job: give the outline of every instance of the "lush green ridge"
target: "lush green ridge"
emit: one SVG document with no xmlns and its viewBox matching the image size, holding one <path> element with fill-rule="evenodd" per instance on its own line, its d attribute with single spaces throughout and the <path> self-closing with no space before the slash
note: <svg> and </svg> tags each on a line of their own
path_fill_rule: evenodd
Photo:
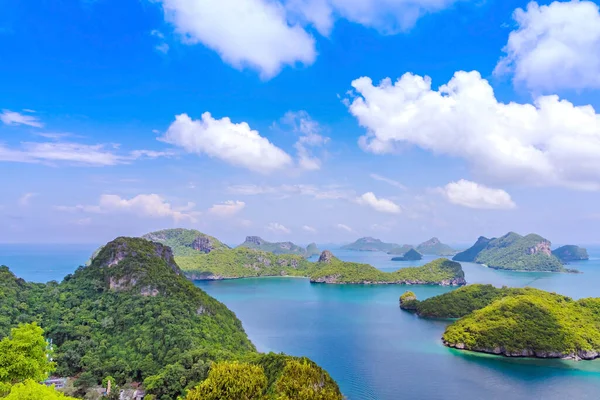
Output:
<svg viewBox="0 0 600 400">
<path fill-rule="evenodd" d="M 392 261 L 412 261 L 421 260 L 422 256 L 419 252 L 414 249 L 410 249 L 400 257 L 394 257 L 393 256 Z"/>
<path fill-rule="evenodd" d="M 172 249 L 175 256 L 187 256 L 202 253 L 209 253 L 210 251 L 217 250 L 229 249 L 229 247 L 213 237 L 200 232 L 196 230 L 178 228 L 176 229 L 168 229 L 152 232 L 142 236 L 145 239 L 163 244 L 168 246 Z"/>
<path fill-rule="evenodd" d="M 445 244 L 440 242 L 438 238 L 435 237 L 431 239 L 418 245 L 416 249 L 420 254 L 431 255 L 446 256 L 450 256 L 456 254 L 455 250 L 449 246 Z"/>
<path fill-rule="evenodd" d="M 265 276 L 307 276 L 315 264 L 308 261 L 303 257 L 296 255 L 278 255 L 268 252 L 255 250 L 244 247 L 240 247 L 232 249 L 215 250 L 207 254 L 199 254 L 192 256 L 176 257 L 176 261 L 189 279 L 202 280 L 210 280 Z"/>
<path fill-rule="evenodd" d="M 311 257 L 307 253 L 308 250 L 291 242 L 274 242 L 276 243 L 269 242 L 257 236 L 247 236 L 245 242 L 237 247 L 244 247 L 252 249 L 264 251 L 279 255 L 286 254 L 300 255 L 306 257 Z M 315 252 L 316 246 L 313 242 L 311 251 Z"/>
<path fill-rule="evenodd" d="M 560 260 L 551 253 L 550 247 L 551 243 L 547 240 L 536 234 L 530 234 L 524 237 L 513 232 L 511 232 L 499 238 L 489 239 L 480 237 L 474 246 L 467 250 L 456 255 L 452 260 L 475 262 L 486 265 L 491 268 L 512 270 L 529 271 L 538 271 L 561 272 L 565 271 Z"/>
<path fill-rule="evenodd" d="M 386 252 L 390 251 L 395 248 L 401 247 L 400 245 L 392 243 L 385 243 L 378 239 L 370 237 L 361 238 L 350 244 L 342 246 L 341 248 L 346 250 L 365 251 L 382 251 Z"/>
<path fill-rule="evenodd" d="M 572 358 L 593 359 L 600 355 L 600 299 L 592 298 L 575 301 L 568 297 L 531 288 L 495 288 L 490 285 L 472 285 L 418 302 L 413 292 L 406 292 L 400 298 L 400 305 L 403 309 L 416 312 L 419 316 L 441 318 L 461 318 L 448 326 L 443 336 L 444 343 L 448 346 L 456 348 L 509 356 L 555 358 Z"/>
<path fill-rule="evenodd" d="M 586 249 L 578 246 L 572 245 L 565 245 L 554 250 L 552 253 L 555 256 L 560 260 L 565 263 L 573 261 L 588 260 L 589 256 Z"/>
<path fill-rule="evenodd" d="M 381 284 L 421 284 L 444 285 L 460 285 L 465 284 L 464 277 L 464 273 L 460 264 L 446 259 L 438 259 L 420 267 L 413 267 L 403 268 L 393 272 L 384 272 L 370 265 L 350 262 L 345 262 L 331 256 L 327 261 L 320 261 L 317 268 L 310 276 L 311 282 L 326 283 L 358 283 Z"/>
<path fill-rule="evenodd" d="M 90 387 L 96 385 L 106 376 L 113 376 L 118 384 L 130 381 L 146 381 L 149 394 L 161 394 L 157 399 L 174 399 L 198 382 L 205 379 L 212 361 L 238 359 L 250 360 L 259 363 L 265 355 L 259 355 L 247 337 L 240 322 L 230 310 L 186 279 L 176 263 L 169 247 L 140 238 L 119 238 L 104 246 L 88 267 L 80 267 L 74 274 L 66 276 L 62 283 L 32 284 L 17 278 L 5 267 L 0 267 L 0 338 L 7 335 L 8 328 L 22 322 L 34 321 L 42 326 L 55 345 L 54 357 L 57 365 L 57 374 L 64 376 L 77 376 L 81 395 Z"/>
</svg>

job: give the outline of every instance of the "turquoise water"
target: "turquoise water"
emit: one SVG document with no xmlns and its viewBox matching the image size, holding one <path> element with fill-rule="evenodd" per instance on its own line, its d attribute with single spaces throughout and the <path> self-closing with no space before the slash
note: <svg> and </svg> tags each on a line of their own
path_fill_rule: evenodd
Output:
<svg viewBox="0 0 600 400">
<path fill-rule="evenodd" d="M 445 348 L 439 340 L 448 322 L 423 320 L 398 308 L 398 297 L 406 290 L 406 286 L 380 286 L 312 284 L 302 278 L 255 278 L 215 282 L 195 282 L 199 286 L 231 308 L 241 320 L 250 337 L 260 350 L 308 356 L 326 368 L 339 383 L 344 393 L 350 400 L 443 399 L 477 400 L 482 399 L 597 399 L 600 395 L 600 361 L 584 362 L 513 359 L 466 353 Z M 600 295 L 600 248 L 588 248 L 593 260 L 571 264 L 584 274 L 522 273 L 491 270 L 475 264 L 463 263 L 467 281 L 471 283 L 488 283 L 518 287 L 527 285 L 557 292 L 577 298 Z M 59 280 L 85 262 L 97 246 L 89 245 L 0 245 L 0 264 L 8 265 L 18 276 L 34 281 Z M 416 264 L 412 262 L 392 262 L 387 254 L 334 250 L 334 254 L 345 260 L 370 263 L 384 271 Z M 426 286 L 411 286 L 420 299 L 436 295 L 453 289 Z M 427 257 L 421 264 L 432 259 Z"/>
<path fill-rule="evenodd" d="M 578 362 L 555 360 L 532 360 L 503 358 L 456 351 L 442 346 L 440 338 L 448 322 L 424 320 L 398 309 L 398 297 L 408 288 L 404 286 L 379 286 L 310 284 L 308 280 L 296 278 L 255 278 L 215 282 L 195 282 L 199 286 L 231 308 L 242 321 L 251 339 L 261 351 L 271 351 L 308 356 L 327 369 L 339 383 L 344 394 L 351 400 L 373 399 L 384 400 L 407 399 L 593 399 L 600 398 L 600 361 Z M 518 287 L 531 286 L 562 293 L 576 298 L 600 295 L 600 249 L 592 250 L 592 260 L 570 265 L 585 273 L 579 274 L 524 273 L 492 270 L 475 264 L 463 263 L 468 283 L 488 283 Z M 333 250 L 334 254 L 344 260 L 370 263 L 383 270 L 392 270 L 415 264 L 410 262 L 392 262 L 386 254 Z M 420 299 L 453 290 L 447 287 L 411 286 Z M 432 260 L 426 257 L 421 263 Z"/>
</svg>

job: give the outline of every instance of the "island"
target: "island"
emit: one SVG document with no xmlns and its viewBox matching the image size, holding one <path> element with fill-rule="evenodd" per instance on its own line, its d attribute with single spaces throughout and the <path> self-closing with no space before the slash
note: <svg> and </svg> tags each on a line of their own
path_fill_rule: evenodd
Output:
<svg viewBox="0 0 600 400">
<path fill-rule="evenodd" d="M 419 267 L 411 267 L 403 268 L 393 272 L 384 272 L 370 265 L 351 262 L 341 261 L 328 251 L 324 251 L 321 255 L 316 267 L 310 274 L 310 281 L 316 283 L 343 284 L 392 284 L 457 286 L 466 284 L 464 277 L 464 273 L 460 264 L 449 260 L 441 258 Z"/>
<path fill-rule="evenodd" d="M 320 254 L 320 251 L 317 246 L 316 243 L 310 243 L 307 247 L 305 257 L 308 258 L 315 256 Z"/>
<path fill-rule="evenodd" d="M 422 254 L 421 254 L 417 251 L 415 249 L 411 249 L 399 257 L 394 257 L 390 260 L 395 261 L 414 261 L 421 260 L 422 258 Z"/>
<path fill-rule="evenodd" d="M 166 399 L 184 398 L 202 398 L 205 389 L 226 370 L 238 377 L 226 389 L 234 392 L 244 387 L 249 372 L 259 377 L 258 397 L 270 392 L 278 398 L 293 398 L 290 386 L 305 388 L 317 398 L 341 400 L 342 396 L 337 385 L 325 371 L 309 359 L 281 354 L 260 354 L 249 340 L 240 322 L 228 308 L 186 279 L 168 246 L 140 238 L 120 237 L 102 247 L 89 266 L 79 268 L 60 283 L 52 282 L 45 284 L 30 283 L 18 278 L 5 266 L 0 266 L 0 308 L 3 312 L 0 321 L 0 339 L 11 340 L 11 334 L 19 335 L 19 329 L 42 333 L 40 354 L 45 358 L 46 339 L 52 341 L 56 375 L 77 378 L 71 395 L 84 398 L 97 394 L 100 383 L 110 378 L 114 391 L 132 384 L 136 387 L 143 383 L 147 398 Z M 3 386 L 5 376 L 0 376 L 0 391 Z"/>
<path fill-rule="evenodd" d="M 420 253 L 426 255 L 449 256 L 456 254 L 455 250 L 449 246 L 443 243 L 438 239 L 438 238 L 434 237 L 418 245 L 415 249 Z"/>
<path fill-rule="evenodd" d="M 192 255 L 200 253 L 208 253 L 214 250 L 218 250 L 229 249 L 230 247 L 213 237 L 192 229 L 187 229 L 177 228 L 175 229 L 167 229 L 153 232 L 143 235 L 142 238 L 163 244 L 170 247 L 176 256 L 181 256 Z"/>
<path fill-rule="evenodd" d="M 446 346 L 458 349 L 515 357 L 562 358 L 591 360 L 600 357 L 600 298 L 587 298 L 576 301 L 568 297 L 532 288 L 496 288 L 490 285 L 470 285 L 420 302 L 412 292 L 405 292 L 400 298 L 400 307 L 410 312 L 414 312 L 423 317 L 458 319 L 447 327 L 441 339 Z"/>
<path fill-rule="evenodd" d="M 560 261 L 564 263 L 568 263 L 574 261 L 589 260 L 589 256 L 586 249 L 578 246 L 572 245 L 566 245 L 558 248 L 552 251 L 552 254 L 557 257 Z"/>
<path fill-rule="evenodd" d="M 387 252 L 393 249 L 401 247 L 400 245 L 393 243 L 387 243 L 383 242 L 379 239 L 371 237 L 363 237 L 350 244 L 345 245 L 340 248 L 345 250 L 362 251 L 380 251 Z"/>
<path fill-rule="evenodd" d="M 284 254 L 300 255 L 308 258 L 309 257 L 315 254 L 308 255 L 308 250 L 291 242 L 269 242 L 257 236 L 249 236 L 244 240 L 246 241 L 237 247 L 244 247 L 252 249 L 264 251 L 279 255 Z M 316 246 L 313 242 L 312 247 L 316 248 Z M 314 249 L 310 250 L 314 252 Z"/>
<path fill-rule="evenodd" d="M 409 251 L 409 250 L 414 249 L 414 246 L 406 244 L 398 247 L 395 247 L 388 251 L 387 254 L 394 255 L 403 255 Z"/>
<path fill-rule="evenodd" d="M 452 260 L 457 261 L 473 262 L 486 265 L 490 268 L 499 269 L 521 271 L 566 272 L 572 272 L 565 269 L 560 261 L 556 256 L 552 254 L 550 241 L 536 234 L 531 234 L 523 236 L 513 232 L 509 233 L 499 238 L 495 238 L 489 239 L 481 236 L 472 247 L 455 255 Z"/>
</svg>

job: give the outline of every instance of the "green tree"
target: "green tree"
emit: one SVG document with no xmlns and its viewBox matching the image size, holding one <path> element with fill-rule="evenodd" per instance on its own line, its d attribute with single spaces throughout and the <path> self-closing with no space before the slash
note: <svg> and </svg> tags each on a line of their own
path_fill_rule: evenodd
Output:
<svg viewBox="0 0 600 400">
<path fill-rule="evenodd" d="M 52 387 L 48 387 L 42 384 L 41 384 L 29 379 L 23 383 L 19 383 L 11 387 L 10 393 L 2 400 L 76 400 L 75 398 L 69 397 L 62 393 L 57 391 Z"/>
<path fill-rule="evenodd" d="M 276 383 L 277 400 L 341 400 L 342 396 L 335 382 L 329 377 L 327 373 L 320 368 L 306 361 L 301 362 L 296 360 L 289 360 L 286 365 L 281 376 Z"/>
<path fill-rule="evenodd" d="M 211 368 L 207 379 L 202 382 L 188 393 L 186 400 L 257 400 L 264 399 L 267 387 L 267 379 L 263 369 L 259 366 L 235 361 L 233 362 L 221 362 L 213 364 Z"/>
<path fill-rule="evenodd" d="M 38 326 L 34 322 L 30 324 L 25 324 L 11 330 L 11 336 L 0 341 L 0 394 L 8 392 L 10 386 L 24 381 L 28 379 L 39 382 L 47 378 L 49 372 L 54 369 L 54 363 L 50 361 L 50 356 L 47 348 L 47 344 L 43 336 L 43 329 Z"/>
</svg>

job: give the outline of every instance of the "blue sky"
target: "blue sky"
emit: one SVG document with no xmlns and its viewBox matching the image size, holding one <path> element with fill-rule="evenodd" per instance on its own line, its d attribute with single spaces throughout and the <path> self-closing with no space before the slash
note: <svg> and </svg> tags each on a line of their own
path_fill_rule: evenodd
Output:
<svg viewBox="0 0 600 400">
<path fill-rule="evenodd" d="M 121 0 L 29 0 L 4 3 L 0 21 L 1 62 L 0 121 L 0 242 L 104 242 L 120 235 L 139 235 L 158 228 L 192 227 L 236 244 L 247 235 L 259 235 L 268 240 L 346 242 L 364 235 L 401 243 L 417 243 L 436 235 L 448 243 L 469 243 L 481 235 L 496 236 L 510 231 L 539 233 L 558 243 L 598 243 L 600 162 L 600 18 L 597 2 L 562 2 L 415 0 Z"/>
</svg>

